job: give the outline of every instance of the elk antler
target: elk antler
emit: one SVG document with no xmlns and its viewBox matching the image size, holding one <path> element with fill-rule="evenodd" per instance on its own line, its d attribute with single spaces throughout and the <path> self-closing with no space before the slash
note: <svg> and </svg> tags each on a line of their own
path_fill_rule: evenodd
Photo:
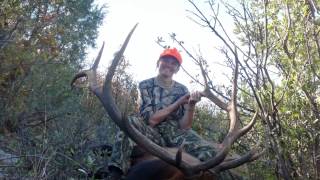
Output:
<svg viewBox="0 0 320 180">
<path fill-rule="evenodd" d="M 221 100 L 210 91 L 207 80 L 205 71 L 201 62 L 199 64 L 205 83 L 205 87 L 203 93 L 202 91 L 202 96 L 206 97 L 222 109 L 228 112 L 229 117 L 230 121 L 229 130 L 221 145 L 223 145 L 221 149 L 214 158 L 205 162 L 201 166 L 201 168 L 210 167 L 214 167 L 212 171 L 218 172 L 224 170 L 233 168 L 241 165 L 247 162 L 252 161 L 258 158 L 263 153 L 257 153 L 257 150 L 254 149 L 249 152 L 243 156 L 237 159 L 227 162 L 223 162 L 228 153 L 231 148 L 232 144 L 239 138 L 248 132 L 254 125 L 256 121 L 258 113 L 256 112 L 250 122 L 245 126 L 240 129 L 239 115 L 237 109 L 237 82 L 239 71 L 239 62 L 235 54 L 235 65 L 233 81 L 232 88 L 232 93 L 230 101 L 228 104 Z"/>
<path fill-rule="evenodd" d="M 112 79 L 115 72 L 115 70 L 121 59 L 128 43 L 133 33 L 137 26 L 137 23 L 127 36 L 122 46 L 115 56 L 108 70 L 104 83 L 102 87 L 97 83 L 97 75 L 96 73 L 98 65 L 100 61 L 104 46 L 104 42 L 95 61 L 93 66 L 89 69 L 76 74 L 71 83 L 74 87 L 74 82 L 81 77 L 87 77 L 89 88 L 99 99 L 112 120 L 118 125 L 121 130 L 125 132 L 128 136 L 140 146 L 142 147 L 151 154 L 180 169 L 185 175 L 190 176 L 214 167 L 221 164 L 221 167 L 217 168 L 219 170 L 234 166 L 243 162 L 248 161 L 253 158 L 253 155 L 246 155 L 239 159 L 222 163 L 230 149 L 231 146 L 235 140 L 250 130 L 256 119 L 256 115 L 249 124 L 241 129 L 238 128 L 239 125 L 236 107 L 236 97 L 238 69 L 238 65 L 236 62 L 236 68 L 233 86 L 233 95 L 231 99 L 231 103 L 228 105 L 212 94 L 208 87 L 205 89 L 202 94 L 211 100 L 221 108 L 228 111 L 231 121 L 229 131 L 222 144 L 223 146 L 220 152 L 213 158 L 205 162 L 200 162 L 199 164 L 193 165 L 187 163 L 179 152 L 172 152 L 154 143 L 132 126 L 127 117 L 122 114 L 116 104 L 112 95 L 111 86 Z M 202 66 L 201 68 L 202 72 L 204 73 Z"/>
</svg>

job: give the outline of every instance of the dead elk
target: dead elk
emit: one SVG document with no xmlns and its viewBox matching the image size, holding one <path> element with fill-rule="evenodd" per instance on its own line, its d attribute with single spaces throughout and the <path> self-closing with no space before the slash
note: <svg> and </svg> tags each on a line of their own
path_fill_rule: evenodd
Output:
<svg viewBox="0 0 320 180">
<path fill-rule="evenodd" d="M 236 159 L 228 160 L 226 158 L 230 150 L 233 143 L 239 138 L 248 132 L 256 122 L 257 116 L 256 112 L 251 121 L 245 126 L 241 128 L 237 108 L 237 93 L 238 65 L 237 57 L 235 57 L 235 69 L 234 73 L 232 93 L 230 102 L 226 103 L 213 94 L 209 87 L 208 89 L 206 76 L 201 65 L 200 65 L 205 83 L 205 88 L 202 95 L 214 103 L 219 107 L 227 112 L 230 120 L 229 130 L 220 147 L 215 157 L 203 162 L 197 161 L 193 161 L 191 162 L 187 160 L 188 155 L 184 153 L 179 154 L 177 150 L 171 151 L 154 143 L 143 135 L 130 124 L 127 117 L 119 109 L 116 104 L 112 94 L 111 83 L 115 70 L 121 59 L 128 43 L 133 33 L 137 26 L 137 23 L 128 35 L 119 51 L 116 54 L 109 68 L 103 85 L 97 84 L 97 68 L 100 61 L 104 46 L 104 43 L 92 67 L 88 70 L 83 71 L 75 75 L 71 83 L 72 86 L 76 80 L 81 77 L 87 77 L 89 88 L 97 97 L 100 101 L 110 117 L 124 133 L 125 133 L 140 147 L 144 149 L 153 156 L 159 159 L 161 159 L 160 164 L 168 164 L 175 169 L 179 169 L 180 176 L 176 178 L 191 179 L 203 174 L 203 172 L 209 172 L 214 175 L 218 174 L 222 171 L 240 166 L 245 163 L 252 161 L 258 158 L 261 153 L 258 153 L 256 149 L 251 150 L 246 154 Z M 133 174 L 140 169 L 137 167 L 146 166 L 152 164 L 155 160 L 150 160 L 138 164 L 131 169 L 131 173 L 128 174 L 128 179 Z M 160 171 L 152 175 L 151 180 L 161 176 Z M 175 173 L 169 179 L 175 179 Z M 145 171 L 142 173 L 146 174 L 145 168 L 140 168 Z"/>
</svg>

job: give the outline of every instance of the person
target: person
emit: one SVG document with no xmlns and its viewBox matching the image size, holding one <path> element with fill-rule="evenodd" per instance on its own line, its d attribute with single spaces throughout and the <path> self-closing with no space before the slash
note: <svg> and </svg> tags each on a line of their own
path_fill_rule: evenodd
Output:
<svg viewBox="0 0 320 180">
<path fill-rule="evenodd" d="M 184 150 L 200 160 L 203 161 L 215 156 L 216 151 L 212 145 L 203 139 L 194 131 L 191 128 L 196 104 L 201 100 L 201 94 L 197 91 L 189 94 L 187 87 L 182 84 L 174 80 L 173 77 L 179 70 L 182 63 L 182 59 L 181 55 L 176 48 L 168 48 L 161 53 L 157 62 L 158 74 L 157 76 L 144 80 L 139 83 L 139 88 L 141 101 L 140 106 L 140 117 L 131 117 L 130 121 L 140 132 L 159 145 L 165 147 L 178 147 L 184 142 Z M 108 163 L 111 176 L 115 177 L 109 179 L 116 179 L 120 177 L 122 173 L 126 172 L 129 168 L 130 164 L 128 163 L 134 144 L 125 134 L 120 131 L 117 136 L 109 163 Z"/>
</svg>

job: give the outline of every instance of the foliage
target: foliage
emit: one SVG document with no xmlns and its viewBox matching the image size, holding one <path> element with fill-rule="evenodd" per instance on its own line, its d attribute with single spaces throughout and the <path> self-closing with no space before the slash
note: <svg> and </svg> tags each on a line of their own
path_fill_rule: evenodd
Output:
<svg viewBox="0 0 320 180">
<path fill-rule="evenodd" d="M 86 48 L 94 45 L 97 34 L 97 28 L 102 22 L 105 12 L 105 8 L 94 5 L 93 0 L 85 1 L 62 1 L 58 0 L 52 1 L 1 1 L 0 10 L 0 109 L 0 129 L 1 149 L 19 158 L 17 163 L 9 166 L 5 164 L 1 169 L 1 177 L 20 178 L 36 178 L 36 179 L 77 177 L 84 176 L 77 169 L 82 168 L 88 172 L 97 170 L 106 160 L 102 158 L 96 159 L 90 148 L 96 146 L 111 143 L 112 137 L 106 135 L 114 133 L 114 125 L 109 120 L 98 101 L 86 90 L 70 90 L 70 82 L 73 75 L 79 71 L 86 56 Z"/>
<path fill-rule="evenodd" d="M 209 28 L 223 43 L 221 50 L 230 68 L 234 69 L 236 60 L 240 65 L 239 99 L 239 107 L 242 111 L 242 119 L 246 122 L 252 111 L 258 111 L 260 120 L 255 126 L 254 130 L 239 141 L 239 145 L 249 148 L 255 146 L 259 141 L 261 147 L 267 149 L 267 153 L 256 162 L 250 166 L 252 179 L 260 178 L 267 179 L 281 178 L 286 179 L 319 179 L 319 161 L 317 157 L 319 153 L 319 111 L 317 98 L 319 92 L 318 88 L 319 80 L 319 27 L 316 23 L 318 15 L 318 11 L 312 7 L 311 1 L 245 1 L 241 0 L 236 4 L 220 1 L 221 8 L 217 8 L 217 2 L 212 0 L 206 2 L 211 8 L 211 12 L 202 12 L 199 3 L 189 0 L 190 4 L 195 7 L 191 17 L 194 21 L 203 27 Z M 225 10 L 232 18 L 235 25 L 234 32 L 236 39 L 226 31 L 226 24 L 223 24 L 222 17 L 218 15 L 220 9 Z M 211 85 L 211 90 L 217 93 L 216 87 Z M 242 150 L 235 146 L 236 150 Z M 221 96 L 225 98 L 229 96 Z"/>
<path fill-rule="evenodd" d="M 214 142 L 221 142 L 226 134 L 228 132 L 226 132 L 228 125 L 228 118 L 226 114 L 226 113 L 219 111 L 216 107 L 211 104 L 207 103 L 203 103 L 198 105 L 197 106 L 194 117 L 194 122 L 192 128 L 201 136 Z"/>
</svg>

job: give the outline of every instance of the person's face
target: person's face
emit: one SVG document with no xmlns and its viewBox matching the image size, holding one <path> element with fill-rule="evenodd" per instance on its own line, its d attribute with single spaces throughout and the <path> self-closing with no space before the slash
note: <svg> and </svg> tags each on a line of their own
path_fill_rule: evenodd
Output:
<svg viewBox="0 0 320 180">
<path fill-rule="evenodd" d="M 171 77 L 171 79 L 174 73 L 178 72 L 180 66 L 178 62 L 175 58 L 168 56 L 160 58 L 159 63 L 159 74 L 164 77 L 166 78 Z"/>
</svg>

